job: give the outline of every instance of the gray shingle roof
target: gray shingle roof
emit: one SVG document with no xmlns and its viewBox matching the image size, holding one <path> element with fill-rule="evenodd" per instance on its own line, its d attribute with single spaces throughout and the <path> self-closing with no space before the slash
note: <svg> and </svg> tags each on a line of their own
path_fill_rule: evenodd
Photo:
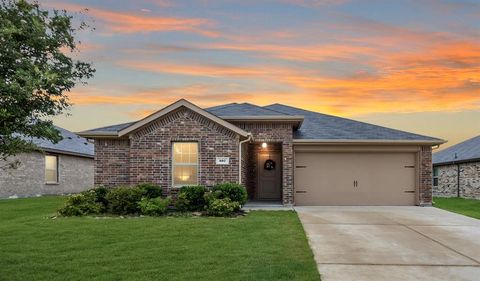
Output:
<svg viewBox="0 0 480 281">
<path fill-rule="evenodd" d="M 136 121 L 134 122 L 130 122 L 119 124 L 112 125 L 98 128 L 92 129 L 88 131 L 108 132 L 116 132 L 121 130 L 135 123 L 136 123 Z"/>
<path fill-rule="evenodd" d="M 80 155 L 90 157 L 94 157 L 94 145 L 84 138 L 79 136 L 74 133 L 62 128 L 56 126 L 63 138 L 62 140 L 55 144 L 48 140 L 35 138 L 31 139 L 36 145 L 46 151 L 50 151 L 68 154 Z"/>
<path fill-rule="evenodd" d="M 214 115 L 222 117 L 235 116 L 282 116 L 289 115 L 288 113 L 284 113 L 273 110 L 268 108 L 262 107 L 248 103 L 232 103 L 228 104 L 212 107 L 204 109 Z"/>
<path fill-rule="evenodd" d="M 457 144 L 446 149 L 433 154 L 433 164 L 449 163 L 456 162 L 466 162 L 475 160 L 480 161 L 480 136 L 475 137 L 465 141 Z"/>
<path fill-rule="evenodd" d="M 435 141 L 442 141 L 439 139 L 411 133 L 388 128 L 344 118 L 319 113 L 279 104 L 274 104 L 264 107 L 288 114 L 304 116 L 304 121 L 302 125 L 298 130 L 294 132 L 294 139 L 307 139 L 356 140 L 390 140 Z"/>
<path fill-rule="evenodd" d="M 225 118 L 229 117 L 238 116 L 303 116 L 304 120 L 300 128 L 294 132 L 294 139 L 307 140 L 316 140 L 320 139 L 331 140 L 393 140 L 422 141 L 435 141 L 442 142 L 441 139 L 426 136 L 402 131 L 348 119 L 319 113 L 289 106 L 280 104 L 275 104 L 263 107 L 247 103 L 231 103 L 208 108 L 204 109 L 214 115 Z M 136 122 L 130 122 L 128 123 L 118 124 L 89 130 L 89 132 L 117 132 L 131 125 Z"/>
</svg>

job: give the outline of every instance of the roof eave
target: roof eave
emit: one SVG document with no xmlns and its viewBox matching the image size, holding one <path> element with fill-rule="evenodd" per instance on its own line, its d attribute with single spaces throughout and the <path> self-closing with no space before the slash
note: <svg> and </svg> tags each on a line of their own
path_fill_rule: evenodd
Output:
<svg viewBox="0 0 480 281">
<path fill-rule="evenodd" d="M 119 137 L 118 132 L 106 131 L 83 131 L 81 132 L 76 132 L 76 134 L 82 137 L 87 138 L 114 138 Z"/>
<path fill-rule="evenodd" d="M 59 154 L 82 157 L 87 158 L 94 158 L 94 155 L 82 153 L 75 152 L 62 150 L 49 148 L 39 147 L 42 151 Z"/>
<path fill-rule="evenodd" d="M 480 162 L 480 158 L 470 158 L 470 159 L 452 160 L 453 161 L 436 162 L 432 163 L 434 167 L 435 166 L 441 166 L 450 165 L 461 164 L 475 162 Z"/>
<path fill-rule="evenodd" d="M 293 143 L 301 145 L 303 144 L 307 145 L 310 144 L 336 144 L 334 145 L 343 144 L 398 144 L 421 145 L 439 145 L 447 142 L 444 140 L 396 140 L 380 139 L 376 140 L 362 139 L 293 139 Z"/>
</svg>

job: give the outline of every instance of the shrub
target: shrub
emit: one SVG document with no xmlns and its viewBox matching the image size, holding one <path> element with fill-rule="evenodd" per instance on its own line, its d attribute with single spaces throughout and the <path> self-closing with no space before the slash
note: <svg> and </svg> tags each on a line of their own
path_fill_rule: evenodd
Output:
<svg viewBox="0 0 480 281">
<path fill-rule="evenodd" d="M 109 192 L 111 190 L 105 187 L 96 187 L 98 188 L 91 189 L 90 192 L 93 192 L 95 197 L 95 202 L 99 203 L 101 206 L 101 212 L 103 213 L 107 211 L 108 209 L 108 204 L 107 195 Z"/>
<path fill-rule="evenodd" d="M 226 198 L 220 199 L 216 198 L 209 202 L 209 204 L 207 210 L 207 214 L 213 216 L 228 216 L 232 215 L 233 212 L 239 209 L 240 209 L 240 204 L 237 202 L 233 201 L 228 198 Z"/>
<path fill-rule="evenodd" d="M 136 186 L 136 187 L 142 190 L 144 198 L 145 197 L 150 198 L 154 198 L 161 197 L 162 195 L 162 189 L 160 186 L 148 183 L 143 183 Z"/>
<path fill-rule="evenodd" d="M 175 206 L 177 210 L 182 211 L 200 211 L 204 209 L 206 204 L 204 197 L 206 190 L 205 186 L 185 186 L 180 189 Z"/>
<path fill-rule="evenodd" d="M 245 188 L 243 185 L 234 183 L 220 183 L 222 184 L 215 185 L 212 190 L 214 198 L 220 199 L 229 198 L 231 201 L 238 202 L 240 206 L 244 205 L 246 203 L 247 199 L 247 193 Z"/>
<path fill-rule="evenodd" d="M 109 205 L 109 211 L 114 214 L 122 215 L 138 213 L 139 209 L 138 207 L 138 203 L 141 199 L 144 191 L 139 188 L 125 187 L 117 187 L 119 188 L 114 188 L 109 191 L 106 198 L 107 198 Z"/>
<path fill-rule="evenodd" d="M 157 216 L 164 215 L 167 211 L 172 198 L 169 197 L 162 199 L 161 197 L 153 198 L 147 198 L 145 197 L 141 199 L 141 200 L 138 204 L 141 214 L 151 216 Z"/>
<path fill-rule="evenodd" d="M 67 216 L 80 216 L 92 214 L 97 214 L 101 213 L 103 208 L 102 204 L 95 201 L 95 193 L 90 191 L 89 191 L 78 194 L 75 194 L 68 197 L 65 204 L 59 211 L 60 215 Z"/>
</svg>

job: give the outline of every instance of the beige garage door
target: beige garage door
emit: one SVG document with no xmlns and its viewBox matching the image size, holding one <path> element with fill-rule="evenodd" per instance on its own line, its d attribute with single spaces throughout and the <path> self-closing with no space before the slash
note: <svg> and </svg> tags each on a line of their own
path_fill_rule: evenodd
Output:
<svg viewBox="0 0 480 281">
<path fill-rule="evenodd" d="M 407 152 L 388 153 L 384 152 L 370 152 L 366 153 L 360 152 L 336 153 L 322 152 L 295 152 L 295 170 L 294 181 L 296 205 L 415 205 L 415 181 L 416 177 L 415 160 L 415 153 Z"/>
</svg>

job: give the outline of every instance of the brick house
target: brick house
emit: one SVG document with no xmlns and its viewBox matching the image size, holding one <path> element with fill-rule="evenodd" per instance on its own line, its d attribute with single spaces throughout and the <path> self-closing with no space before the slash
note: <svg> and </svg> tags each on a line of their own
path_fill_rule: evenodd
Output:
<svg viewBox="0 0 480 281">
<path fill-rule="evenodd" d="M 92 187 L 94 183 L 94 145 L 86 139 L 60 127 L 56 127 L 59 131 L 63 139 L 57 143 L 53 143 L 47 140 L 41 139 L 31 139 L 39 149 L 39 151 L 28 153 L 23 153 L 15 156 L 8 159 L 8 162 L 18 160 L 20 164 L 16 169 L 0 169 L 0 198 L 17 197 L 26 197 L 42 195 L 64 194 L 77 193 L 88 189 Z M 0 162 L 0 167 L 4 164 Z"/>
<path fill-rule="evenodd" d="M 448 197 L 459 197 L 480 199 L 480 135 L 438 152 L 433 155 L 433 193 L 435 196 Z"/>
<path fill-rule="evenodd" d="M 165 194 L 175 194 L 180 186 L 194 184 L 212 186 L 221 182 L 239 182 L 246 186 L 249 198 L 255 200 L 279 201 L 286 205 L 430 205 L 432 196 L 431 146 L 442 144 L 443 140 L 400 131 L 278 104 L 262 107 L 246 103 L 234 103 L 203 109 L 182 99 L 139 121 L 88 130 L 78 134 L 95 140 L 95 184 L 108 186 L 125 185 L 147 182 L 157 184 L 163 187 Z"/>
</svg>

